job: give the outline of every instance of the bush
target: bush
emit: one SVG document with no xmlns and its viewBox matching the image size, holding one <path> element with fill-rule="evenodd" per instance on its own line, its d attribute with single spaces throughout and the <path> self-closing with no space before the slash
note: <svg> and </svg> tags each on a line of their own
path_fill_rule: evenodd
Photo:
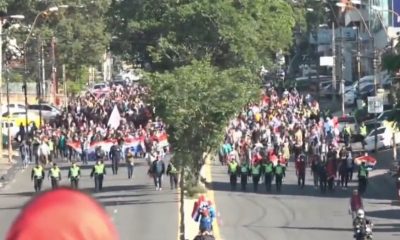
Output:
<svg viewBox="0 0 400 240">
<path fill-rule="evenodd" d="M 199 194 L 204 194 L 206 192 L 206 188 L 198 184 L 189 184 L 184 187 L 184 191 L 185 191 L 187 197 L 194 198 L 198 197 Z"/>
</svg>

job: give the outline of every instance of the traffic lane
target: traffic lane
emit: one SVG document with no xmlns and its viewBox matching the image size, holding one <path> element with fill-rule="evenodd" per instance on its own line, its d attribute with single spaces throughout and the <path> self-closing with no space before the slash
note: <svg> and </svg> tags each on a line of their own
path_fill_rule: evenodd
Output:
<svg viewBox="0 0 400 240">
<path fill-rule="evenodd" d="M 178 196 L 176 191 L 168 190 L 169 186 L 164 184 L 164 190 L 156 192 L 152 180 L 147 175 L 148 166 L 143 160 L 138 160 L 134 172 L 134 179 L 130 181 L 127 177 L 127 170 L 125 166 L 121 168 L 118 175 L 112 175 L 110 167 L 107 167 L 108 176 L 105 176 L 103 193 L 93 193 L 94 180 L 89 177 L 91 166 L 82 166 L 82 176 L 80 180 L 80 189 L 94 196 L 103 205 L 115 224 L 122 239 L 130 239 L 134 236 L 140 239 L 163 239 L 163 237 L 168 237 L 165 239 L 176 239 L 178 226 Z M 8 185 L 0 191 L 0 224 L 0 235 L 4 239 L 5 234 L 22 207 L 34 196 L 33 189 L 33 184 L 30 180 L 30 169 L 17 173 L 15 179 Z M 61 185 L 69 185 L 67 178 L 66 180 L 68 165 L 61 164 L 63 178 Z M 43 185 L 43 190 L 50 189 L 50 181 L 46 179 Z M 158 231 L 154 231 L 154 226 L 157 226 Z"/>
<path fill-rule="evenodd" d="M 352 221 L 348 211 L 351 188 L 355 188 L 357 184 L 354 180 L 347 190 L 338 189 L 333 193 L 322 194 L 313 188 L 310 174 L 307 172 L 305 189 L 299 189 L 293 168 L 289 166 L 281 194 L 274 193 L 266 195 L 263 183 L 258 194 L 247 192 L 231 192 L 225 167 L 214 165 L 212 171 L 212 188 L 215 192 L 216 205 L 217 211 L 220 215 L 220 229 L 223 239 L 310 239 L 310 237 L 322 237 L 326 239 L 347 239 L 352 237 Z M 376 225 L 375 230 L 376 239 L 398 239 L 400 229 L 395 225 L 397 221 L 388 217 L 396 213 L 395 206 L 391 205 L 392 198 L 387 199 L 388 194 L 380 195 L 382 191 L 390 191 L 380 186 L 371 184 L 369 192 L 374 198 L 365 197 L 364 202 L 367 213 L 371 212 L 372 219 Z M 250 191 L 252 190 L 251 181 L 248 186 Z"/>
</svg>

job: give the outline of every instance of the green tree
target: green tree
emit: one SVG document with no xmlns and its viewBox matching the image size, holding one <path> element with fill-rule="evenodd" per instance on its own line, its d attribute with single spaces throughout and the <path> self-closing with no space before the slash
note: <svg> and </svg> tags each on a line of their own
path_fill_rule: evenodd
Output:
<svg viewBox="0 0 400 240">
<path fill-rule="evenodd" d="M 223 69 L 240 66 L 245 66 L 249 68 L 257 68 L 262 64 L 267 65 L 278 49 L 286 50 L 292 42 L 292 28 L 295 22 L 291 5 L 282 0 L 243 0 L 239 1 L 225 0 L 216 1 L 212 0 L 184 1 L 152 0 L 144 1 L 113 1 L 110 13 L 110 29 L 116 39 L 112 45 L 112 50 L 125 56 L 127 60 L 149 63 L 153 70 L 162 71 L 189 64 L 194 60 L 211 59 L 212 64 Z"/>
<path fill-rule="evenodd" d="M 230 118 L 241 110 L 240 106 L 244 106 L 249 100 L 254 99 L 258 97 L 258 88 L 246 80 L 252 78 L 252 74 L 244 68 L 231 69 L 222 71 L 211 65 L 209 61 L 200 62 L 196 61 L 190 65 L 184 66 L 163 74 L 157 73 L 149 75 L 148 83 L 152 92 L 152 101 L 156 108 L 156 112 L 161 118 L 165 120 L 168 126 L 169 140 L 174 148 L 174 154 L 183 161 L 183 166 L 192 166 L 194 175 L 198 174 L 202 163 L 202 156 L 204 152 L 208 152 L 217 148 L 223 139 L 224 130 L 227 125 Z"/>
<path fill-rule="evenodd" d="M 105 15 L 110 5 L 110 0 L 99 0 L 95 1 L 87 0 L 67 0 L 68 8 L 61 8 L 56 12 L 50 12 L 41 15 L 38 19 L 30 41 L 27 46 L 28 60 L 28 67 L 33 74 L 37 69 L 37 53 L 40 41 L 44 41 L 45 45 L 45 51 L 47 63 L 50 63 L 50 43 L 53 36 L 56 38 L 56 54 L 58 64 L 66 64 L 68 72 L 67 77 L 72 80 L 82 81 L 84 76 L 82 69 L 83 67 L 92 66 L 100 66 L 103 55 L 109 46 L 110 37 L 106 30 Z M 7 10 L 8 14 L 23 14 L 25 18 L 24 22 L 28 25 L 32 24 L 36 16 L 41 12 L 53 6 L 60 6 L 66 3 L 60 0 L 49 1 L 7 0 Z M 20 42 L 23 43 L 29 31 L 20 34 Z M 49 76 L 51 69 L 51 64 L 46 64 L 46 75 Z"/>
</svg>

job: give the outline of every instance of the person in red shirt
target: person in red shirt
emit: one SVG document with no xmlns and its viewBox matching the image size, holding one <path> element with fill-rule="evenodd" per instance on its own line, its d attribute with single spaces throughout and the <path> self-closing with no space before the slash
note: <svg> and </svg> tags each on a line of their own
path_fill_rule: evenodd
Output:
<svg viewBox="0 0 400 240">
<path fill-rule="evenodd" d="M 298 186 L 301 186 L 299 187 L 304 188 L 305 181 L 306 165 L 306 157 L 304 154 L 300 154 L 296 161 L 296 175 L 298 178 Z"/>
<path fill-rule="evenodd" d="M 329 159 L 327 162 L 327 171 L 328 185 L 328 189 L 331 191 L 335 190 L 334 189 L 334 183 L 336 176 L 336 170 L 335 163 L 334 159 Z"/>
<path fill-rule="evenodd" d="M 353 220 L 354 219 L 358 210 L 361 209 L 363 209 L 363 204 L 362 199 L 360 194 L 359 194 L 357 189 L 353 190 L 353 193 L 350 199 L 350 211 L 352 215 Z"/>
</svg>

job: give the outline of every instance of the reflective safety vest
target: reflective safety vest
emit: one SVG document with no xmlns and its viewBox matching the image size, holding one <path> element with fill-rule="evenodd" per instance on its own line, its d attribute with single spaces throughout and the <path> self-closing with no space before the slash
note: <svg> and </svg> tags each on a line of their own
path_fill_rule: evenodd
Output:
<svg viewBox="0 0 400 240">
<path fill-rule="evenodd" d="M 247 164 L 243 164 L 242 166 L 241 164 L 241 173 L 247 173 L 248 171 L 248 165 Z"/>
<path fill-rule="evenodd" d="M 283 173 L 283 167 L 279 165 L 277 166 L 276 167 L 275 171 L 276 175 L 282 175 Z"/>
<path fill-rule="evenodd" d="M 351 134 L 351 130 L 350 127 L 346 126 L 344 129 L 344 132 L 348 134 L 349 136 Z"/>
<path fill-rule="evenodd" d="M 57 166 L 56 168 L 51 168 L 50 171 L 51 177 L 55 178 L 59 178 L 60 176 L 60 170 Z"/>
<path fill-rule="evenodd" d="M 103 164 L 97 164 L 94 166 L 95 170 L 95 174 L 102 175 L 104 172 L 105 165 Z"/>
<path fill-rule="evenodd" d="M 360 135 L 364 136 L 364 138 L 367 134 L 367 129 L 365 125 L 363 126 L 361 126 L 360 129 Z"/>
<path fill-rule="evenodd" d="M 176 168 L 171 164 L 171 167 L 170 174 L 176 174 L 178 172 Z"/>
<path fill-rule="evenodd" d="M 367 169 L 365 167 L 361 166 L 360 167 L 359 176 L 362 177 L 366 177 L 367 175 Z"/>
<path fill-rule="evenodd" d="M 70 168 L 71 173 L 71 177 L 78 177 L 80 168 L 77 166 L 73 167 Z"/>
<path fill-rule="evenodd" d="M 271 164 L 264 164 L 265 172 L 266 173 L 271 173 L 273 170 L 273 165 Z"/>
<path fill-rule="evenodd" d="M 259 164 L 257 165 L 252 167 L 252 174 L 255 175 L 259 175 L 260 173 L 260 165 Z"/>
<path fill-rule="evenodd" d="M 33 169 L 34 173 L 34 177 L 38 178 L 42 178 L 43 176 L 43 170 L 42 166 L 38 166 L 40 167 L 34 167 Z"/>
<path fill-rule="evenodd" d="M 237 162 L 233 161 L 234 162 L 230 162 L 229 165 L 229 169 L 230 173 L 236 173 L 237 169 L 237 164 L 238 166 Z"/>
</svg>

